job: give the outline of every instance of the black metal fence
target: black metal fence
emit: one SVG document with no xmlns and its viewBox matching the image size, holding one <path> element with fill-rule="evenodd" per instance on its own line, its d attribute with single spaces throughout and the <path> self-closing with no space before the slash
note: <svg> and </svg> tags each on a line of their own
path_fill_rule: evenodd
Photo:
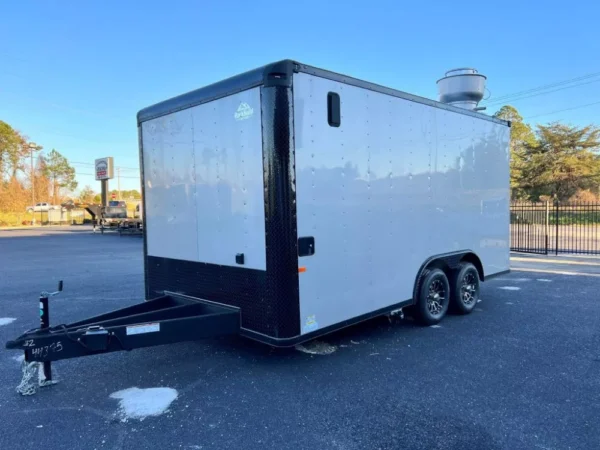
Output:
<svg viewBox="0 0 600 450">
<path fill-rule="evenodd" d="M 511 251 L 544 254 L 556 254 L 563 253 L 600 255 L 600 203 L 565 203 L 556 202 L 552 203 L 511 203 Z"/>
</svg>

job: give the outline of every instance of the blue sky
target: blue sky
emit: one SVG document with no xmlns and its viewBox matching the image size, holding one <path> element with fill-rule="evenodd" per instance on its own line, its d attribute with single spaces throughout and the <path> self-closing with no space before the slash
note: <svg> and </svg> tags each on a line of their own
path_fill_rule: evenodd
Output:
<svg viewBox="0 0 600 450">
<path fill-rule="evenodd" d="M 136 114 L 140 108 L 278 59 L 288 58 L 431 98 L 437 98 L 436 81 L 450 68 L 472 66 L 487 76 L 491 99 L 496 97 L 600 71 L 600 35 L 598 23 L 600 8 L 596 2 L 522 2 L 488 2 L 316 1 L 292 2 L 254 1 L 90 1 L 3 1 L 0 27 L 0 117 L 49 150 L 55 148 L 74 162 L 80 184 L 100 188 L 93 178 L 91 162 L 98 157 L 114 155 L 116 166 L 123 167 L 121 189 L 137 188 L 139 184 Z M 600 104 L 553 114 L 546 113 L 600 101 L 600 77 L 586 79 L 587 84 L 511 103 L 533 122 L 565 121 L 576 124 L 600 123 Z"/>
</svg>

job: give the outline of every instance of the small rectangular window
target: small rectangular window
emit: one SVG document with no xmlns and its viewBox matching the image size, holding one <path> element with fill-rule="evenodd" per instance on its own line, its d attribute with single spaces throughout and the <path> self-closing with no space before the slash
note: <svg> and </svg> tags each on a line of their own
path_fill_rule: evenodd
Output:
<svg viewBox="0 0 600 450">
<path fill-rule="evenodd" d="M 341 123 L 341 115 L 340 98 L 339 94 L 333 92 L 329 92 L 327 98 L 328 118 L 328 122 L 330 126 L 335 127 L 339 127 Z"/>
</svg>

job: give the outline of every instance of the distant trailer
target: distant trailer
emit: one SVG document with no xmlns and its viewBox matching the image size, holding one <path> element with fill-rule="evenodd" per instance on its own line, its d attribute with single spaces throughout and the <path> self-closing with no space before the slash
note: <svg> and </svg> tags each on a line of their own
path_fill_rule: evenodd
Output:
<svg viewBox="0 0 600 450">
<path fill-rule="evenodd" d="M 509 271 L 509 123 L 478 112 L 427 99 L 287 60 L 251 71 L 143 109 L 138 114 L 142 182 L 146 303 L 66 326 L 63 331 L 37 330 L 10 343 L 10 348 L 22 348 L 25 341 L 34 349 L 61 340 L 62 352 L 35 352 L 26 346 L 27 361 L 43 361 L 235 333 L 278 347 L 291 346 L 375 316 L 407 310 L 423 325 L 437 324 L 449 310 L 468 314 L 477 303 L 480 282 Z"/>
<path fill-rule="evenodd" d="M 120 236 L 125 235 L 143 235 L 143 221 L 139 218 L 130 218 L 126 219 L 119 223 L 118 227 L 118 231 Z"/>
</svg>

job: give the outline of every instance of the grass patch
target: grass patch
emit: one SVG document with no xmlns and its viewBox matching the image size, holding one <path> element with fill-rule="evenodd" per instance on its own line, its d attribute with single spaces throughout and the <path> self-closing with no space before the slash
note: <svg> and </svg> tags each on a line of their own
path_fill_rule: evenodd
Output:
<svg viewBox="0 0 600 450">
<path fill-rule="evenodd" d="M 13 212 L 0 212 L 0 227 L 31 225 L 34 217 L 34 214 L 25 212 L 21 212 L 17 213 Z M 35 214 L 35 222 L 47 221 L 47 213 L 39 213 L 39 212 Z"/>
</svg>

